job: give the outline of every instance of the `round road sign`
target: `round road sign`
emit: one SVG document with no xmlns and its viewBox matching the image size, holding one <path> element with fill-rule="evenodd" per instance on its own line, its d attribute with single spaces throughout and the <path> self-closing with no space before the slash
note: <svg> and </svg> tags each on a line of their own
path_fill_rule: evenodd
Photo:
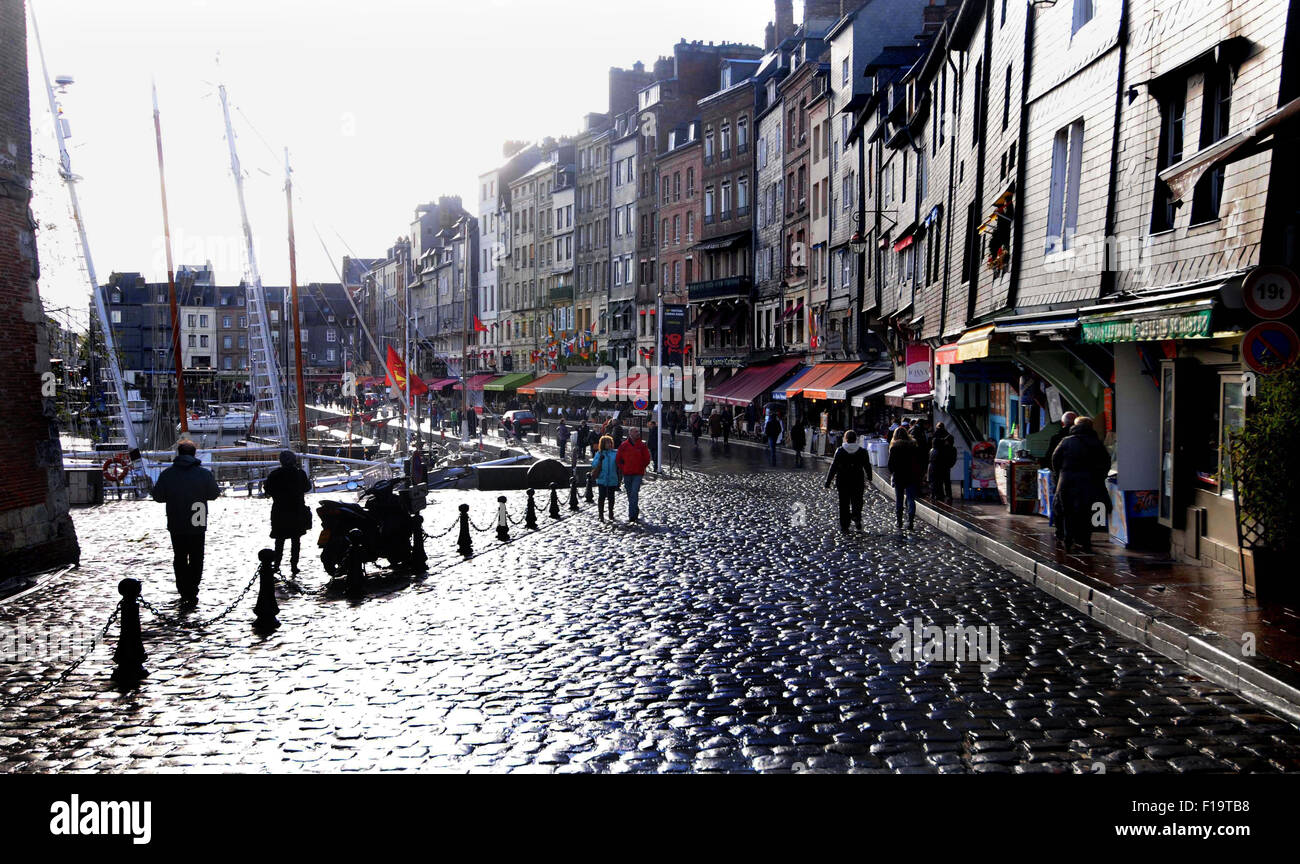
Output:
<svg viewBox="0 0 1300 864">
<path fill-rule="evenodd" d="M 643 411 L 647 409 L 648 405 L 648 400 L 644 398 L 636 398 L 633 404 L 635 409 L 639 411 Z"/>
<path fill-rule="evenodd" d="M 1269 321 L 1257 324 L 1247 332 L 1242 341 L 1242 354 L 1244 362 L 1252 369 L 1261 374 L 1269 374 L 1283 371 L 1292 365 L 1300 355 L 1300 338 L 1292 327 L 1282 323 Z"/>
<path fill-rule="evenodd" d="M 1257 317 L 1270 320 L 1280 319 L 1292 314 L 1300 304 L 1300 278 L 1286 266 L 1257 266 L 1247 276 L 1242 284 L 1243 301 L 1247 309 Z"/>
</svg>

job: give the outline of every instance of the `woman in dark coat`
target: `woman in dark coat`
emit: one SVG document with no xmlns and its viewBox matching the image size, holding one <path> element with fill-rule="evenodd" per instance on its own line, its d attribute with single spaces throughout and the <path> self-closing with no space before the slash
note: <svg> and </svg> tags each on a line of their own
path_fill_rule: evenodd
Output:
<svg viewBox="0 0 1300 864">
<path fill-rule="evenodd" d="M 912 530 L 914 525 L 916 498 L 921 480 L 923 458 L 916 443 L 910 436 L 905 428 L 900 426 L 894 433 L 889 449 L 888 466 L 895 491 L 896 505 L 896 517 L 898 530 L 902 531 L 904 504 L 906 503 L 908 519 L 908 529 Z"/>
<path fill-rule="evenodd" d="M 941 422 L 936 425 L 929 454 L 928 465 L 931 496 L 934 501 L 951 501 L 950 471 L 955 464 L 955 443 Z"/>
<path fill-rule="evenodd" d="M 1070 431 L 1052 453 L 1052 469 L 1058 476 L 1055 498 L 1063 520 L 1065 550 L 1069 552 L 1073 544 L 1079 543 L 1085 553 L 1091 552 L 1091 520 L 1095 505 L 1108 503 L 1105 480 L 1110 464 L 1110 456 L 1094 430 L 1092 418 L 1078 417 L 1074 422 Z"/>
<path fill-rule="evenodd" d="M 849 532 L 850 519 L 856 524 L 858 530 L 862 531 L 862 511 L 866 485 L 871 480 L 871 469 L 867 451 L 858 441 L 856 431 L 848 430 L 844 435 L 843 443 L 835 452 L 826 480 L 826 488 L 830 488 L 833 480 L 839 492 L 839 521 L 842 532 Z M 802 423 L 796 423 L 793 429 L 802 431 Z"/>
<path fill-rule="evenodd" d="M 278 568 L 281 564 L 285 539 L 291 539 L 291 572 L 296 575 L 299 571 L 300 539 L 310 526 L 310 512 L 306 506 L 304 496 L 311 488 L 310 480 L 299 465 L 296 455 L 291 450 L 285 450 L 279 455 L 280 467 L 272 471 L 264 483 L 265 494 L 272 498 L 271 519 L 271 537 L 275 539 L 275 563 Z"/>
</svg>

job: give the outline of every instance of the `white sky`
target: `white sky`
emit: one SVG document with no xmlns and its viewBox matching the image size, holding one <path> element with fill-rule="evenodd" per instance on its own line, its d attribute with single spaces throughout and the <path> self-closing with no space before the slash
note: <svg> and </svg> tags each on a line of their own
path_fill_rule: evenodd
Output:
<svg viewBox="0 0 1300 864">
<path fill-rule="evenodd" d="M 288 284 L 282 152 L 287 145 L 294 164 L 298 281 L 336 281 L 313 225 L 317 225 L 336 263 L 349 246 L 358 257 L 380 257 L 396 237 L 407 232 L 416 205 L 442 194 L 460 194 L 471 213 L 477 209 L 476 176 L 499 162 L 503 141 L 576 133 L 584 113 L 606 108 L 608 67 L 652 62 L 682 38 L 762 44 L 765 24 L 773 17 L 770 0 L 269 0 L 34 0 L 51 76 L 72 75 L 76 81 L 61 100 L 72 130 L 71 155 L 99 282 L 115 271 L 141 271 L 151 280 L 166 280 L 150 88 L 151 76 L 159 89 L 175 264 L 213 262 L 222 283 L 239 281 L 245 257 L 216 84 L 223 81 L 228 88 L 261 273 L 266 284 Z M 54 144 L 35 41 L 29 25 L 33 134 L 37 154 L 36 203 L 43 271 L 40 289 L 47 306 L 84 310 L 90 299 L 85 277 L 76 270 L 76 241 L 65 193 L 54 171 Z"/>
</svg>

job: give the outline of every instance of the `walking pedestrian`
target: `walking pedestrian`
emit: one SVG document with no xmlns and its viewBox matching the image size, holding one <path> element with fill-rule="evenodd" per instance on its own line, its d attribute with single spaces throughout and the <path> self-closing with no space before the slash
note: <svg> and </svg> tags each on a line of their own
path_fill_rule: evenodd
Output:
<svg viewBox="0 0 1300 864">
<path fill-rule="evenodd" d="M 862 511 L 866 485 L 871 479 L 871 469 L 867 451 L 860 443 L 855 430 L 847 430 L 844 435 L 843 442 L 834 454 L 825 485 L 828 490 L 834 481 L 839 493 L 839 519 L 841 530 L 847 534 L 851 520 L 858 529 L 862 531 Z M 803 427 L 797 423 L 793 429 L 799 430 Z"/>
<path fill-rule="evenodd" d="M 275 564 L 278 569 L 282 562 L 285 539 L 291 540 L 291 571 L 294 576 L 299 573 L 300 539 L 311 527 L 311 513 L 305 502 L 305 493 L 310 491 L 311 483 L 292 450 L 283 450 L 279 457 L 280 466 L 271 472 L 264 482 L 264 493 L 272 499 L 270 536 L 275 539 Z"/>
<path fill-rule="evenodd" d="M 728 410 L 722 414 L 721 421 L 721 432 L 725 451 L 729 452 L 729 442 L 733 422 L 734 424 L 734 418 Z"/>
<path fill-rule="evenodd" d="M 917 446 L 904 427 L 900 426 L 893 434 L 893 438 L 889 448 L 888 463 L 892 484 L 895 490 L 896 520 L 898 530 L 903 531 L 903 516 L 905 503 L 908 517 L 908 530 L 913 530 L 915 515 L 916 497 L 920 480 L 920 460 Z"/>
<path fill-rule="evenodd" d="M 792 427 L 790 439 L 792 448 L 794 450 L 795 464 L 796 467 L 802 467 L 802 451 L 807 443 L 806 419 L 802 419 L 795 422 Z"/>
<path fill-rule="evenodd" d="M 620 479 L 616 453 L 612 436 L 605 435 L 600 437 L 597 451 L 592 461 L 591 469 L 595 476 L 595 481 L 598 491 L 598 511 L 602 522 L 605 517 L 605 503 L 609 503 L 609 516 L 612 522 L 615 518 L 614 511 L 615 493 L 620 483 Z"/>
<path fill-rule="evenodd" d="M 715 411 L 710 413 L 708 421 L 708 427 L 712 442 L 716 444 L 717 440 L 722 433 L 722 419 L 719 412 Z"/>
<path fill-rule="evenodd" d="M 1056 493 L 1056 505 L 1060 511 L 1064 528 L 1064 548 L 1068 554 L 1075 543 L 1079 544 L 1084 553 L 1091 553 L 1091 519 L 1096 504 L 1101 503 L 1109 509 L 1104 481 L 1110 465 L 1110 455 L 1096 434 L 1091 417 L 1079 417 L 1074 420 L 1069 435 L 1057 446 L 1052 456 L 1052 467 L 1059 477 Z"/>
<path fill-rule="evenodd" d="M 777 446 L 781 438 L 782 425 L 774 413 L 770 413 L 763 427 L 764 436 L 768 444 L 770 466 L 776 466 L 776 452 Z"/>
<path fill-rule="evenodd" d="M 655 472 L 660 473 L 659 442 L 659 426 L 653 418 L 648 424 L 647 431 L 646 440 L 652 456 Z"/>
<path fill-rule="evenodd" d="M 621 420 L 613 420 L 612 436 L 616 449 L 622 445 L 626 437 L 626 433 Z"/>
<path fill-rule="evenodd" d="M 690 423 L 690 431 L 693 437 L 694 445 L 698 450 L 699 441 L 703 428 L 703 422 L 698 412 L 692 416 Z"/>
<path fill-rule="evenodd" d="M 591 431 L 585 419 L 581 421 L 575 435 L 573 463 L 576 467 L 578 457 L 585 455 Z"/>
<path fill-rule="evenodd" d="M 639 493 L 644 477 L 645 471 L 652 461 L 651 451 L 641 439 L 640 429 L 631 428 L 628 440 L 618 447 L 616 461 L 628 498 L 629 521 L 639 522 Z"/>
<path fill-rule="evenodd" d="M 197 448 L 193 440 L 183 439 L 177 445 L 177 454 L 171 466 L 161 472 L 151 491 L 152 500 L 166 504 L 167 522 L 174 555 L 174 575 L 178 592 L 186 605 L 195 605 L 202 576 L 205 541 L 208 518 L 208 502 L 219 497 L 220 490 L 212 472 L 203 467 L 196 455 Z"/>
<path fill-rule="evenodd" d="M 561 419 L 556 430 L 556 439 L 559 450 L 559 459 L 565 460 L 567 447 L 570 437 L 570 431 L 564 419 Z"/>
</svg>

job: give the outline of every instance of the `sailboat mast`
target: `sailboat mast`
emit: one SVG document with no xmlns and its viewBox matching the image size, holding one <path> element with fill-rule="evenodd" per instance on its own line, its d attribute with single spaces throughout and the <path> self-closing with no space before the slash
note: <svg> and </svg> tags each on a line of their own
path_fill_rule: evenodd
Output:
<svg viewBox="0 0 1300 864">
<path fill-rule="evenodd" d="M 177 401 L 181 435 L 188 433 L 188 420 L 183 377 L 183 358 L 180 341 L 179 320 L 166 190 L 160 116 L 156 89 L 156 85 L 152 85 L 153 112 L 156 140 L 162 211 L 172 337 L 171 341 L 175 367 Z"/>
<path fill-rule="evenodd" d="M 118 401 L 118 408 L 121 415 L 125 440 L 133 458 L 139 453 L 137 437 L 130 415 L 114 336 L 103 296 L 98 285 L 75 185 L 77 178 L 73 173 L 66 143 L 67 135 L 51 82 L 40 36 L 34 7 L 29 3 L 33 31 L 40 59 L 60 160 L 59 172 L 68 191 L 73 216 L 77 228 L 89 283 L 104 340 L 106 359 Z M 140 454 L 142 461 L 148 461 Z"/>
<path fill-rule="evenodd" d="M 295 358 L 296 388 L 298 407 L 299 437 L 303 453 L 307 452 L 307 431 L 300 323 L 301 319 L 298 286 L 296 275 L 296 256 L 292 198 L 292 182 L 288 151 L 286 146 L 285 151 L 285 186 L 288 220 L 288 244 Z"/>
</svg>

